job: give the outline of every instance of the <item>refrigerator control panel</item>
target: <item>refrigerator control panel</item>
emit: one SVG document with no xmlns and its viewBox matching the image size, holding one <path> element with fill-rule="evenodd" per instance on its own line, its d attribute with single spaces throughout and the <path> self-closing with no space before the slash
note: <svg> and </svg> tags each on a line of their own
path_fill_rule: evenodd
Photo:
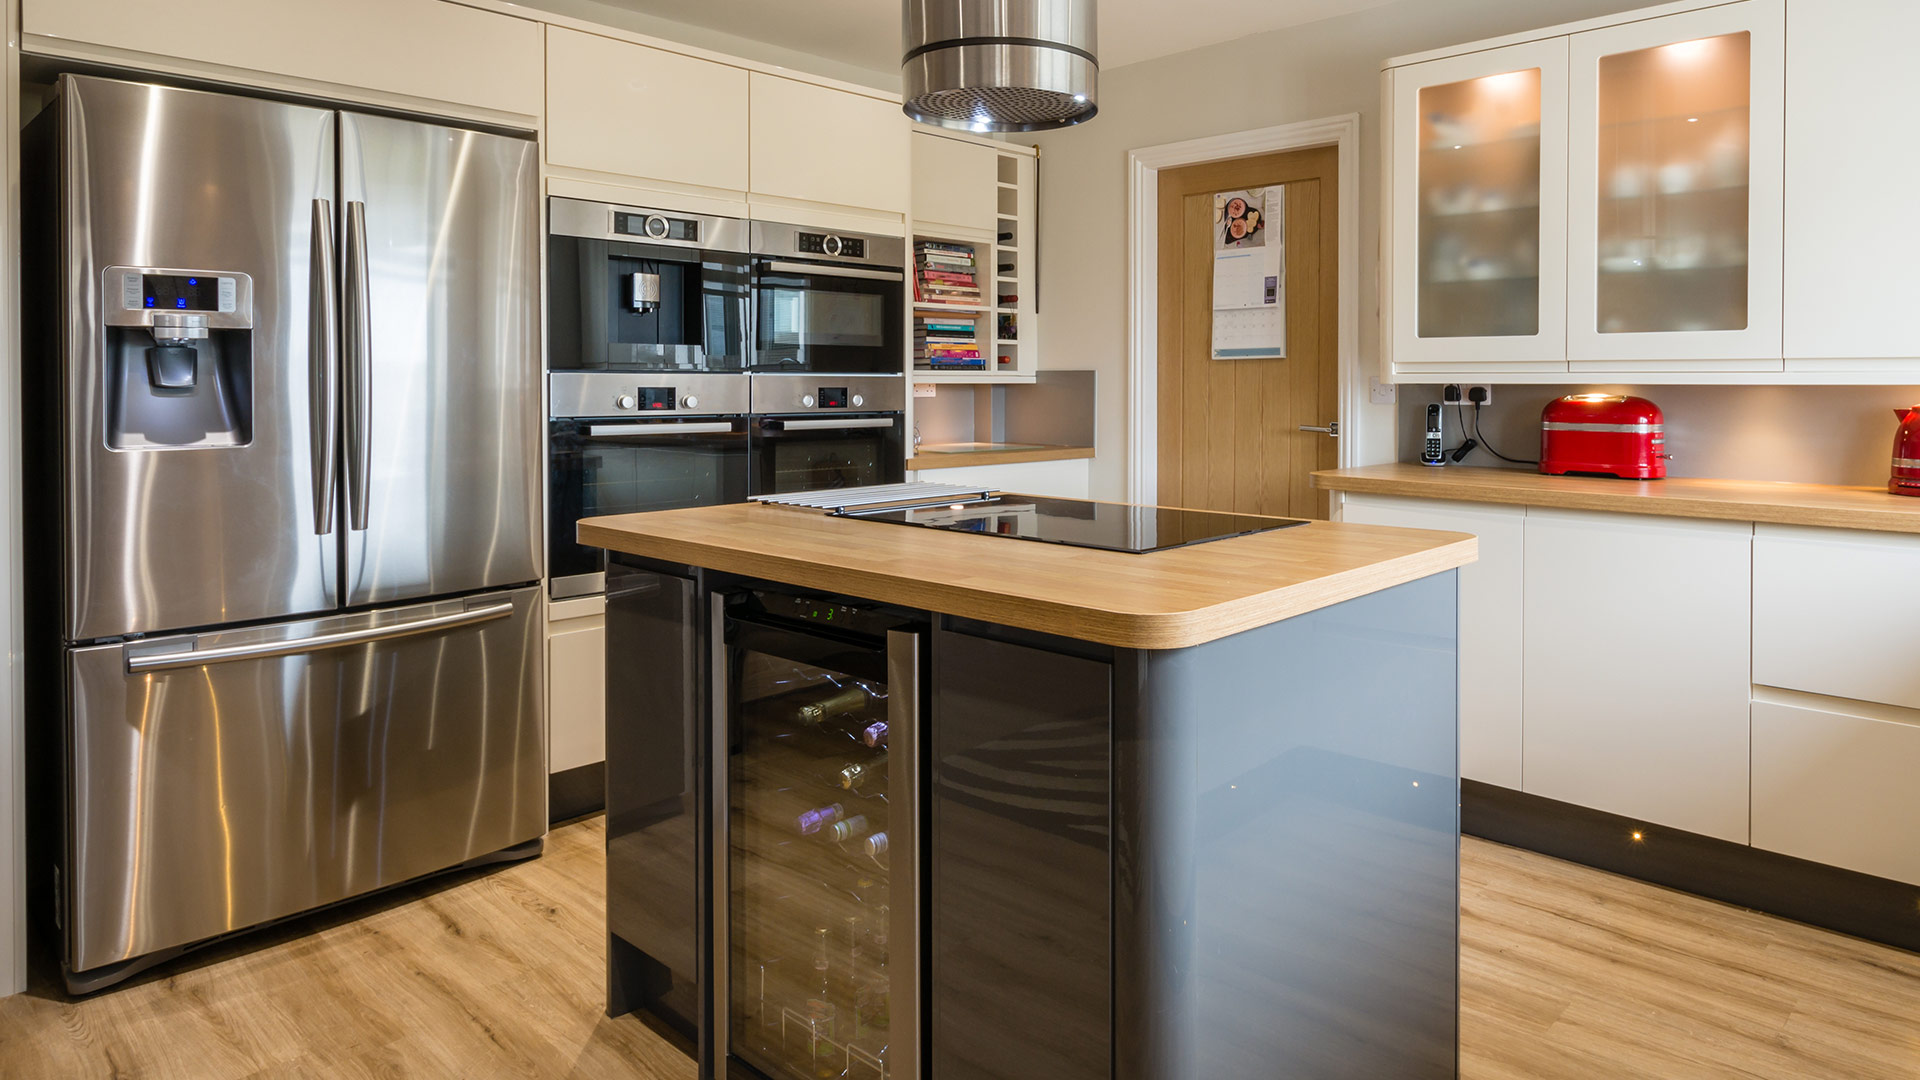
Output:
<svg viewBox="0 0 1920 1080">
<path fill-rule="evenodd" d="M 152 326 L 159 313 L 170 312 L 206 316 L 208 326 L 219 329 L 246 329 L 252 326 L 252 286 L 250 276 L 241 273 L 164 268 L 115 266 L 105 270 L 102 282 L 108 301 L 104 322 L 117 326 Z"/>
</svg>

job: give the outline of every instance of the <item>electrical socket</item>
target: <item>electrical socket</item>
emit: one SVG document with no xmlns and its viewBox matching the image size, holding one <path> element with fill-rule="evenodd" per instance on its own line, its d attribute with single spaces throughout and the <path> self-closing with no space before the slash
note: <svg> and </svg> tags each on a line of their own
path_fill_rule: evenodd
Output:
<svg viewBox="0 0 1920 1080">
<path fill-rule="evenodd" d="M 1442 390 L 1442 401 L 1447 404 L 1491 404 L 1492 384 L 1446 384 Z M 1474 394 L 1478 390 L 1482 396 L 1475 403 Z"/>
<path fill-rule="evenodd" d="M 1397 385 L 1390 383 L 1385 383 L 1377 376 L 1369 376 L 1369 397 L 1371 404 L 1395 404 L 1397 399 Z"/>
</svg>

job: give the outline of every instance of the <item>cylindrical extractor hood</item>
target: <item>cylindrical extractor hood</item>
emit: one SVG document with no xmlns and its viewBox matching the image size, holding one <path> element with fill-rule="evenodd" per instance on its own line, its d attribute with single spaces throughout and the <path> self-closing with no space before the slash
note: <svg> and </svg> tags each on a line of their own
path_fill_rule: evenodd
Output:
<svg viewBox="0 0 1920 1080">
<path fill-rule="evenodd" d="M 904 0 L 903 108 L 915 121 L 980 132 L 1039 131 L 1077 124 L 1095 116 L 1097 74 L 1095 0 Z"/>
</svg>

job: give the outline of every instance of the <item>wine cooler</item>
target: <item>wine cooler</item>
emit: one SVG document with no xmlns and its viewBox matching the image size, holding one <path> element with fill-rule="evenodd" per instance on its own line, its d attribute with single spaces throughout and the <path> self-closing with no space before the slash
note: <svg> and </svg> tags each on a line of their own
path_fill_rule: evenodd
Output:
<svg viewBox="0 0 1920 1080">
<path fill-rule="evenodd" d="M 714 764 L 714 919 L 715 1039 L 723 1076 L 743 1075 L 742 1064 L 772 1080 L 919 1080 L 920 1047 L 918 735 L 924 626 L 906 612 L 763 590 L 742 590 L 714 595 L 716 701 Z"/>
</svg>

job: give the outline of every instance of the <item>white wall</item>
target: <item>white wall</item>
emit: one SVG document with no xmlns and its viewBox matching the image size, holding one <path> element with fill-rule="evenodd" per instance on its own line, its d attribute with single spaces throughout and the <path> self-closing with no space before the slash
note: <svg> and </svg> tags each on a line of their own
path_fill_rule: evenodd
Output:
<svg viewBox="0 0 1920 1080">
<path fill-rule="evenodd" d="M 1356 112 L 1362 115 L 1360 197 L 1360 344 L 1362 372 L 1379 371 L 1376 271 L 1379 234 L 1380 137 L 1379 63 L 1389 57 L 1647 6 L 1647 0 L 1398 0 L 1382 7 L 1101 72 L 1100 113 L 1087 124 L 1034 138 L 1041 149 L 1039 302 L 1046 340 L 1042 366 L 1097 369 L 1098 452 L 1093 464 L 1093 498 L 1124 499 L 1128 456 L 1126 154 L 1133 148 Z M 1394 410 L 1386 405 L 1363 410 L 1357 464 L 1393 458 Z"/>
</svg>

